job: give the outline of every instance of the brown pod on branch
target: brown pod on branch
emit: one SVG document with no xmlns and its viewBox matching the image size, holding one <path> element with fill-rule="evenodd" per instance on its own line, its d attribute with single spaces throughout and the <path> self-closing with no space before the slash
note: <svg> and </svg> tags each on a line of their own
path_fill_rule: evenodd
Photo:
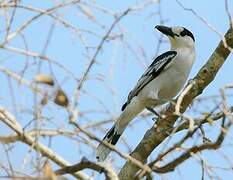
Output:
<svg viewBox="0 0 233 180">
<path fill-rule="evenodd" d="M 68 98 L 62 89 L 58 89 L 56 92 L 56 97 L 55 95 L 54 103 L 56 103 L 56 104 L 61 106 L 66 107 L 68 106 L 69 102 Z"/>
<path fill-rule="evenodd" d="M 45 84 L 52 86 L 54 85 L 54 81 L 52 77 L 49 75 L 43 74 L 40 74 L 36 75 L 34 80 L 36 83 L 40 83 Z"/>
</svg>

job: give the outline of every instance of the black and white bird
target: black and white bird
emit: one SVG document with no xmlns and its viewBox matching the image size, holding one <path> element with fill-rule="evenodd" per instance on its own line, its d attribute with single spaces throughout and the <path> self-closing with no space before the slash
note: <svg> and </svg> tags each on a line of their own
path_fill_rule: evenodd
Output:
<svg viewBox="0 0 233 180">
<path fill-rule="evenodd" d="M 171 46 L 170 50 L 158 56 L 152 63 L 140 78 L 137 83 L 133 90 L 129 94 L 126 103 L 122 107 L 122 112 L 111 129 L 108 132 L 102 140 L 109 143 L 115 145 L 130 121 L 142 111 L 146 108 L 151 110 L 155 107 L 163 104 L 171 100 L 176 96 L 183 87 L 188 77 L 194 62 L 195 58 L 195 40 L 193 35 L 190 31 L 183 27 L 169 27 L 158 25 L 155 28 L 168 37 L 170 41 Z M 97 161 L 104 161 L 108 155 L 112 151 L 101 142 L 97 148 L 96 155 Z"/>
</svg>

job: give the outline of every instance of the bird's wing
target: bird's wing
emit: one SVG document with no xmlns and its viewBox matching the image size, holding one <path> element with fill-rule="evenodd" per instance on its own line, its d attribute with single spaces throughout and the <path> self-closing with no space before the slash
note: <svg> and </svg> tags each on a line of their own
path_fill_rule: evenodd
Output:
<svg viewBox="0 0 233 180">
<path fill-rule="evenodd" d="M 177 54 L 177 52 L 175 51 L 168 51 L 157 57 L 148 68 L 140 78 L 137 83 L 133 90 L 131 91 L 130 92 L 128 96 L 127 101 L 122 107 L 122 112 L 130 102 L 132 98 L 138 94 L 146 85 L 160 74 L 165 68 L 174 58 Z"/>
</svg>

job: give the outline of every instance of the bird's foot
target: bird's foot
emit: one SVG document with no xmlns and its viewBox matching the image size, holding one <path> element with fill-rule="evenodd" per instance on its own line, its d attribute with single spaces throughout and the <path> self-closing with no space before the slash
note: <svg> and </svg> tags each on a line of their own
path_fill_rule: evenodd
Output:
<svg viewBox="0 0 233 180">
<path fill-rule="evenodd" d="M 154 121 L 158 118 L 162 118 L 153 108 L 147 107 L 146 109 L 156 116 L 157 117 L 153 117 L 152 120 Z"/>
</svg>

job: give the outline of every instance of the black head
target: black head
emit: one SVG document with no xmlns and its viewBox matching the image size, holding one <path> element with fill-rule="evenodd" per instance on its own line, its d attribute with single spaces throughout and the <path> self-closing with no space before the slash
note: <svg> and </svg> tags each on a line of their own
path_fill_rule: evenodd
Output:
<svg viewBox="0 0 233 180">
<path fill-rule="evenodd" d="M 191 38 L 194 42 L 195 40 L 195 39 L 191 31 L 190 31 L 184 27 L 175 26 L 173 27 L 168 27 L 160 25 L 156 25 L 158 26 L 154 27 L 164 34 L 168 36 L 173 38 L 180 37 L 180 36 L 183 37 L 187 36 Z"/>
<path fill-rule="evenodd" d="M 184 37 L 184 36 L 188 36 L 192 38 L 195 43 L 195 39 L 192 33 L 192 32 L 187 29 L 183 27 L 183 31 L 180 32 L 180 35 Z"/>
</svg>

